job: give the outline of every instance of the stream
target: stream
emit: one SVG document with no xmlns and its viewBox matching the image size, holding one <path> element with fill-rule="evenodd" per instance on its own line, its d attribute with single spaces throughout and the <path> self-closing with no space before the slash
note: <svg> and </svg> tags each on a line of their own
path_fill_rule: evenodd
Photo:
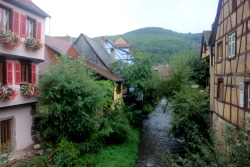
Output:
<svg viewBox="0 0 250 167">
<path fill-rule="evenodd" d="M 167 101 L 164 97 L 160 102 L 155 108 L 153 112 L 148 115 L 148 118 L 143 121 L 143 124 L 140 137 L 140 142 L 139 146 L 138 155 L 135 166 L 138 167 L 163 167 L 167 166 L 165 165 L 162 157 L 168 152 L 173 153 L 178 153 L 183 152 L 184 143 L 183 142 L 179 142 L 171 135 L 166 132 L 171 128 L 171 111 L 165 112 L 163 110 L 167 103 Z"/>
</svg>

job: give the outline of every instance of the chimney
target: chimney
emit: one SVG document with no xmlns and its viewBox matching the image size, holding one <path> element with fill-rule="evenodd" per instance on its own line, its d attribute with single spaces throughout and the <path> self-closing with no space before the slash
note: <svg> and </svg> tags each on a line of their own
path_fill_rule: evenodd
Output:
<svg viewBox="0 0 250 167">
<path fill-rule="evenodd" d="M 115 56 L 115 52 L 114 48 L 111 48 L 110 51 L 110 63 L 113 64 L 114 62 Z"/>
<path fill-rule="evenodd" d="M 104 48 L 106 46 L 104 45 L 106 40 L 106 39 L 107 38 L 103 37 L 101 39 L 101 44 Z"/>
</svg>

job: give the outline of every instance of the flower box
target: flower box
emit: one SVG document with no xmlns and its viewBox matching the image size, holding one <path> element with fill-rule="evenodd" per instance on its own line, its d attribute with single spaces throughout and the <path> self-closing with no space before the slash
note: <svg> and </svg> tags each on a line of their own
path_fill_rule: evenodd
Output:
<svg viewBox="0 0 250 167">
<path fill-rule="evenodd" d="M 26 38 L 24 42 L 24 44 L 25 44 L 27 49 L 34 50 L 38 50 L 42 48 L 43 44 L 39 41 L 38 41 L 33 38 Z"/>
<path fill-rule="evenodd" d="M 16 34 L 10 31 L 2 30 L 0 28 L 0 44 L 9 49 L 15 49 L 17 47 L 22 45 L 22 43 L 20 37 Z"/>
<path fill-rule="evenodd" d="M 20 89 L 21 89 L 21 91 L 22 95 L 26 98 L 29 98 L 33 96 L 37 96 L 38 94 L 38 88 L 36 87 L 32 84 L 24 84 L 26 85 L 22 85 Z"/>
<path fill-rule="evenodd" d="M 15 96 L 18 95 L 18 92 L 14 89 L 6 85 L 7 86 L 0 86 L 0 99 L 4 101 L 13 100 L 14 100 Z"/>
</svg>

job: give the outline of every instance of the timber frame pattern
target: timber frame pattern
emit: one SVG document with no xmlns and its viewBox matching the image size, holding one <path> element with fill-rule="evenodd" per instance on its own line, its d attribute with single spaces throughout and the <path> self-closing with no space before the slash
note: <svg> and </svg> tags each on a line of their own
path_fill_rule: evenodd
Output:
<svg viewBox="0 0 250 167">
<path fill-rule="evenodd" d="M 242 120 L 243 117 L 250 117 L 249 99 L 250 67 L 250 0 L 219 0 L 217 14 L 213 25 L 209 43 L 212 49 L 212 53 L 210 57 L 210 107 L 214 117 L 215 116 L 220 118 L 224 121 L 233 125 L 236 127 L 243 125 Z M 244 85 L 244 89 L 240 91 L 240 85 Z M 220 97 L 223 92 L 222 98 Z"/>
</svg>

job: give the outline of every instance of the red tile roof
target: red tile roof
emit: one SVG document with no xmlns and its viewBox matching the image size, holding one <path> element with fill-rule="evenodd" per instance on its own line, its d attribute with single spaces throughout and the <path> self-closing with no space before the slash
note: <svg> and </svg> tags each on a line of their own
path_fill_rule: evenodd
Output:
<svg viewBox="0 0 250 167">
<path fill-rule="evenodd" d="M 67 53 L 70 48 L 72 45 L 72 43 L 68 41 L 64 40 L 64 38 L 58 37 L 54 37 L 46 35 L 45 38 L 45 44 L 61 53 Z"/>
<path fill-rule="evenodd" d="M 60 54 L 65 53 L 74 58 L 81 56 L 79 52 L 77 51 L 75 47 L 69 39 L 71 39 L 71 37 L 70 36 L 62 37 L 53 37 L 45 35 L 45 45 L 46 45 L 53 50 L 55 51 L 53 52 L 57 52 Z M 107 79 L 118 82 L 122 82 L 124 80 L 112 72 L 101 67 L 87 60 L 86 61 L 86 65 L 94 71 L 101 76 L 102 76 Z"/>
<path fill-rule="evenodd" d="M 46 13 L 35 4 L 30 0 L 19 0 L 19 1 L 28 6 L 32 8 L 41 12 L 43 12 Z"/>
<path fill-rule="evenodd" d="M 5 1 L 21 8 L 28 11 L 40 16 L 46 18 L 46 17 L 50 17 L 50 16 L 35 4 L 30 0 L 3 0 Z"/>
</svg>

